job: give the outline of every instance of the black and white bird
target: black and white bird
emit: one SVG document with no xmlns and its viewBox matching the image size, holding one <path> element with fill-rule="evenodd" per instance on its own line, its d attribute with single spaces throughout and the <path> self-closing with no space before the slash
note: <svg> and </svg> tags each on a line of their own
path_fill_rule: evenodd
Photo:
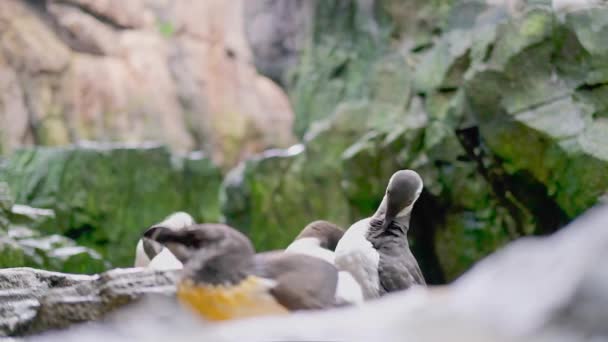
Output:
<svg viewBox="0 0 608 342">
<path fill-rule="evenodd" d="M 136 253 L 134 267 L 145 267 L 162 270 L 180 269 L 184 266 L 169 250 L 162 245 L 146 237 L 146 232 L 138 242 L 136 248 Z M 156 227 L 164 227 L 176 231 L 183 229 L 195 223 L 193 218 L 188 214 L 184 212 L 177 212 L 172 214 L 159 223 L 155 224 L 148 228 L 147 232 Z"/>
<path fill-rule="evenodd" d="M 407 237 L 413 207 L 423 188 L 422 178 L 413 170 L 400 170 L 392 175 L 388 184 L 385 195 L 379 207 L 373 216 L 354 223 L 346 232 L 337 245 L 335 253 L 335 264 L 339 270 L 349 271 L 361 286 L 366 300 L 379 297 L 387 293 L 406 289 L 414 285 L 426 285 L 425 281 L 417 262 L 410 250 Z"/>
<path fill-rule="evenodd" d="M 288 253 L 298 253 L 313 256 L 325 260 L 333 265 L 335 260 L 334 251 L 338 242 L 344 234 L 344 230 L 332 222 L 321 220 L 317 220 L 308 224 L 285 250 Z M 339 304 L 359 304 L 363 302 L 363 294 L 360 286 L 351 274 L 347 271 L 340 271 L 338 275 L 338 283 L 336 293 L 336 302 Z"/>
<path fill-rule="evenodd" d="M 256 254 L 250 240 L 234 228 L 221 224 L 195 224 L 179 230 L 162 227 L 154 227 L 146 232 L 146 237 L 164 245 L 185 265 L 182 278 L 179 282 L 177 294 L 181 302 L 186 304 L 203 317 L 209 320 L 228 320 L 255 316 L 283 314 L 293 311 L 322 309 L 336 306 L 335 296 L 338 279 L 338 270 L 331 264 L 316 257 L 279 251 Z"/>
</svg>

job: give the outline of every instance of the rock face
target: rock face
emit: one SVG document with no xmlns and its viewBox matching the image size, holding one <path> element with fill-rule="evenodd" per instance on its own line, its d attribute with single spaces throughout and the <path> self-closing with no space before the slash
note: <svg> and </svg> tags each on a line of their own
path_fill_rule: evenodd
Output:
<svg viewBox="0 0 608 342">
<path fill-rule="evenodd" d="M 251 48 L 256 68 L 259 72 L 282 84 L 289 83 L 289 72 L 296 67 L 302 52 L 308 42 L 314 18 L 313 12 L 316 1 L 296 0 L 289 1 L 271 0 L 253 0 L 244 2 L 245 15 L 244 13 L 246 38 Z"/>
<path fill-rule="evenodd" d="M 5 231 L 8 229 L 9 223 L 8 217 L 10 213 L 10 210 L 13 204 L 13 200 L 11 196 L 9 187 L 7 183 L 3 181 L 0 181 L 0 231 Z"/>
<path fill-rule="evenodd" d="M 181 152 L 202 148 L 224 167 L 232 166 L 241 158 L 267 148 L 287 146 L 293 142 L 291 131 L 293 115 L 285 93 L 268 79 L 256 73 L 245 38 L 242 0 L 232 2 L 183 0 L 167 2 L 154 0 L 117 1 L 79 0 L 60 1 L 52 0 L 33 1 L 7 0 L 0 4 L 0 145 L 0 152 L 8 152 L 24 144 L 61 145 L 87 140 L 134 142 L 158 140 Z"/>
<path fill-rule="evenodd" d="M 30 334 L 69 326 L 71 324 L 99 319 L 109 312 L 140 298 L 148 293 L 171 295 L 175 293 L 175 273 L 136 269 L 117 269 L 98 275 L 91 276 L 63 274 L 27 268 L 15 268 L 0 270 L 0 302 L 2 306 L 0 313 L 0 336 L 10 336 Z"/>
<path fill-rule="evenodd" d="M 315 1 L 310 35 L 286 86 L 296 112 L 295 132 L 304 139 L 304 152 L 292 157 L 258 159 L 241 167 L 242 176 L 228 188 L 228 198 L 241 200 L 223 202 L 225 219 L 250 232 L 271 231 L 265 236 L 281 236 L 282 244 L 294 236 L 311 219 L 324 218 L 346 225 L 372 213 L 392 172 L 400 168 L 414 168 L 422 175 L 426 188 L 414 210 L 411 244 L 425 274 L 432 284 L 454 279 L 476 261 L 518 236 L 552 233 L 597 202 L 608 190 L 608 161 L 606 150 L 608 106 L 605 102 L 607 53 L 606 48 L 608 6 L 600 4 L 587 8 L 555 13 L 549 1 L 375 1 Z M 274 220 L 282 212 L 292 213 L 306 210 L 306 215 L 291 214 Z M 244 210 L 244 198 L 252 199 Z M 290 17 L 300 13 L 293 7 Z M 278 12 L 288 8 L 275 5 Z M 265 222 L 259 217 L 274 217 Z M 262 240 L 257 247 L 266 248 Z"/>
<path fill-rule="evenodd" d="M 32 341 L 130 341 L 134 340 L 161 341 L 172 339 L 183 341 L 322 341 L 329 340 L 352 341 L 471 341 L 487 342 L 510 341 L 602 341 L 608 339 L 605 323 L 608 318 L 607 268 L 601 266 L 608 262 L 608 231 L 604 228 L 608 217 L 608 207 L 602 207 L 594 210 L 553 236 L 545 238 L 525 238 L 510 245 L 501 251 L 485 259 L 453 284 L 443 287 L 415 288 L 366 303 L 359 307 L 293 314 L 286 316 L 251 319 L 217 324 L 207 323 L 194 319 L 189 312 L 178 307 L 173 299 L 149 301 L 117 312 L 106 320 L 60 332 L 55 332 L 31 338 Z M 61 307 L 42 303 L 42 307 L 61 314 Z M 49 295 L 60 301 L 59 291 Z"/>
<path fill-rule="evenodd" d="M 218 195 L 221 178 L 220 171 L 209 159 L 199 154 L 192 154 L 182 157 L 172 156 L 166 148 L 154 145 L 144 146 L 102 145 L 81 145 L 62 148 L 29 148 L 18 150 L 10 160 L 4 173 L 14 191 L 16 202 L 54 210 L 56 217 L 51 224 L 38 225 L 36 228 L 47 234 L 61 234 L 74 240 L 79 244 L 97 250 L 115 266 L 132 266 L 136 242 L 147 227 L 176 211 L 186 211 L 199 222 L 216 221 L 220 219 Z"/>
</svg>

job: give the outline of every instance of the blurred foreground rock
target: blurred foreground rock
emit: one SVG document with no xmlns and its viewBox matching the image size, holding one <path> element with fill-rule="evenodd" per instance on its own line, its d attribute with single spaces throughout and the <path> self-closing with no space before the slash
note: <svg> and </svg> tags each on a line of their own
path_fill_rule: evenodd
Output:
<svg viewBox="0 0 608 342">
<path fill-rule="evenodd" d="M 117 269 L 93 276 L 64 274 L 26 268 L 0 269 L 0 336 L 23 335 L 69 326 L 70 324 L 100 319 L 109 312 L 149 293 L 171 295 L 175 292 L 175 274 L 171 272 L 161 272 L 143 269 Z"/>
<path fill-rule="evenodd" d="M 375 341 L 450 341 L 459 342 L 540 341 L 553 342 L 604 341 L 608 339 L 608 270 L 604 266 L 608 260 L 608 231 L 604 228 L 608 220 L 608 207 L 594 209 L 562 231 L 548 238 L 525 238 L 512 244 L 484 260 L 451 285 L 426 289 L 418 288 L 392 295 L 356 308 L 338 309 L 315 313 L 302 313 L 281 317 L 255 319 L 219 324 L 203 323 L 179 308 L 174 300 L 157 298 L 119 311 L 100 322 L 75 327 L 66 331 L 50 333 L 31 339 L 35 341 L 130 341 L 135 340 L 158 341 L 176 340 L 183 341 Z M 47 305 L 43 303 L 41 307 L 50 312 L 63 313 L 61 306 Z"/>
<path fill-rule="evenodd" d="M 218 195 L 221 178 L 221 172 L 210 159 L 199 153 L 194 153 L 184 156 L 172 155 L 166 147 L 154 145 L 82 144 L 75 146 L 26 148 L 16 151 L 0 173 L 9 183 L 16 202 L 53 210 L 56 216 L 52 221 L 27 225 L 46 234 L 60 234 L 75 241 L 79 244 L 96 250 L 115 266 L 132 266 L 136 243 L 144 229 L 175 211 L 186 211 L 198 221 L 202 222 L 219 220 L 219 202 Z M 13 217 L 15 225 L 19 225 L 18 217 Z M 5 266 L 19 266 L 23 264 L 9 264 Z M 57 249 L 52 253 L 61 253 Z"/>
</svg>

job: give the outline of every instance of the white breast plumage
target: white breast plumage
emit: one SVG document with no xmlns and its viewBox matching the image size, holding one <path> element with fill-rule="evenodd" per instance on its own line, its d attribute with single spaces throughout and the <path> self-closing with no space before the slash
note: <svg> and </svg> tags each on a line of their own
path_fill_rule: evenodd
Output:
<svg viewBox="0 0 608 342">
<path fill-rule="evenodd" d="M 285 252 L 304 254 L 322 259 L 334 265 L 334 253 L 331 251 L 321 247 L 318 239 L 313 237 L 308 237 L 306 238 L 301 238 L 291 243 L 285 250 Z"/>
<path fill-rule="evenodd" d="M 380 256 L 374 247 L 366 237 L 366 234 L 369 228 L 370 218 L 359 221 L 352 225 L 346 232 L 337 245 L 335 253 L 335 264 L 339 270 L 349 272 L 361 286 L 365 299 L 375 298 L 379 296 L 379 281 L 378 268 Z"/>
<path fill-rule="evenodd" d="M 146 267 L 150 264 L 150 260 L 146 254 L 143 247 L 143 241 L 140 239 L 137 244 L 136 249 L 136 253 L 134 265 L 136 267 Z"/>
<path fill-rule="evenodd" d="M 174 270 L 183 268 L 183 264 L 170 252 L 168 248 L 163 248 L 161 252 L 154 257 L 150 262 L 148 266 L 149 268 L 159 270 Z"/>
<path fill-rule="evenodd" d="M 342 304 L 359 304 L 363 303 L 364 299 L 363 293 L 360 285 L 350 273 L 346 271 L 340 271 L 338 275 L 338 280 L 336 292 L 336 299 L 337 303 Z"/>
</svg>

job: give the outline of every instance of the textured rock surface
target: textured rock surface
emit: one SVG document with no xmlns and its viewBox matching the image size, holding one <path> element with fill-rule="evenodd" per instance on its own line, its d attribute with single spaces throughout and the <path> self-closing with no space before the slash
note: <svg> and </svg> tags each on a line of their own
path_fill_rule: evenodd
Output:
<svg viewBox="0 0 608 342">
<path fill-rule="evenodd" d="M 73 0 L 65 1 L 46 0 L 36 1 L 7 0 L 0 4 L 0 152 L 11 151 L 23 144 L 61 145 L 86 140 L 137 142 L 154 139 L 163 142 L 180 151 L 203 149 L 218 163 L 227 167 L 249 154 L 273 147 L 284 147 L 294 142 L 291 132 L 293 115 L 285 94 L 278 86 L 256 72 L 244 35 L 243 0 L 229 2 L 185 0 L 173 1 L 140 0 L 128 1 Z"/>
<path fill-rule="evenodd" d="M 244 2 L 245 15 L 244 13 L 246 38 L 251 48 L 254 62 L 258 71 L 282 84 L 289 83 L 289 71 L 297 66 L 300 56 L 309 39 L 314 18 L 313 13 L 315 1 L 299 0 L 286 1 L 274 0 L 251 0 Z"/>
<path fill-rule="evenodd" d="M 109 312 L 140 298 L 148 293 L 171 295 L 175 292 L 175 273 L 136 269 L 117 269 L 93 276 L 63 274 L 27 268 L 0 269 L 0 336 L 10 336 L 30 334 L 69 326 L 71 324 L 99 319 Z"/>
<path fill-rule="evenodd" d="M 517 236 L 552 233 L 598 201 L 608 190 L 606 147 L 608 107 L 605 102 L 607 54 L 605 47 L 607 5 L 555 14 L 549 1 L 378 1 L 331 1 L 315 2 L 309 39 L 286 86 L 296 112 L 295 132 L 304 138 L 305 152 L 289 158 L 261 158 L 240 168 L 241 176 L 230 188 L 228 197 L 241 199 L 223 202 L 226 219 L 249 232 L 269 231 L 284 243 L 312 218 L 328 218 L 345 225 L 370 214 L 377 205 L 389 176 L 396 168 L 413 168 L 422 174 L 426 189 L 416 207 L 411 237 L 413 249 L 431 283 L 454 279 L 479 259 Z M 270 1 L 262 3 L 281 13 L 288 7 Z M 269 238 L 263 237 L 257 246 L 264 248 Z M 292 7 L 290 16 L 298 15 L 297 8 Z M 282 212 L 295 213 L 276 219 Z M 246 209 L 244 199 L 253 199 Z M 297 215 L 304 207 L 308 214 Z M 258 217 L 273 217 L 265 222 Z"/>
<path fill-rule="evenodd" d="M 96 249 L 116 266 L 132 265 L 135 245 L 144 229 L 175 211 L 186 211 L 201 222 L 219 220 L 219 208 L 218 193 L 221 180 L 220 171 L 209 159 L 199 154 L 193 154 L 183 157 L 172 156 L 166 148 L 153 145 L 134 147 L 115 145 L 83 145 L 61 148 L 43 148 L 21 149 L 14 154 L 7 166 L 6 176 L 9 180 L 17 202 L 54 210 L 56 215 L 55 223 L 36 227 L 47 233 L 58 233 L 73 239 L 79 244 Z"/>
<path fill-rule="evenodd" d="M 330 310 L 318 313 L 303 313 L 286 316 L 244 320 L 218 324 L 206 324 L 196 320 L 186 311 L 179 308 L 173 300 L 152 301 L 117 313 L 104 321 L 38 337 L 33 341 L 129 341 L 133 340 L 164 341 L 171 339 L 183 341 L 324 341 L 328 340 L 351 341 L 478 341 L 551 341 L 555 342 L 602 341 L 608 339 L 605 323 L 608 318 L 607 269 L 601 266 L 608 262 L 608 231 L 604 228 L 608 217 L 608 207 L 604 207 L 580 219 L 564 230 L 548 238 L 525 238 L 486 259 L 451 285 L 426 289 L 418 288 L 366 303 L 360 307 Z"/>
</svg>

